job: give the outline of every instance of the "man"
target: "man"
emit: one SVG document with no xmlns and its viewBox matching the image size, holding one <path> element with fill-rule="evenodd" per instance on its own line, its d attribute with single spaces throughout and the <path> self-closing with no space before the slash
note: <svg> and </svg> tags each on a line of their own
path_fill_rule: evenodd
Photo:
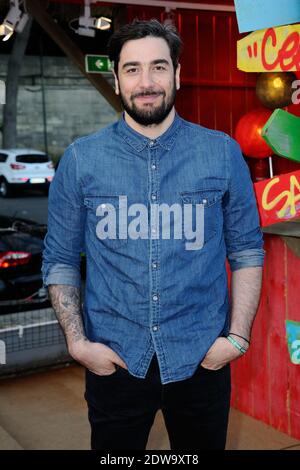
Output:
<svg viewBox="0 0 300 470">
<path fill-rule="evenodd" d="M 249 345 L 251 328 L 259 300 L 264 250 L 253 190 L 247 167 L 236 142 L 222 132 L 213 131 L 180 119 L 174 108 L 175 95 L 180 85 L 180 66 L 178 62 L 181 40 L 174 29 L 152 20 L 134 22 L 113 35 L 109 44 L 110 59 L 114 62 L 115 87 L 126 111 L 119 121 L 92 135 L 78 139 L 67 148 L 50 189 L 48 233 L 45 240 L 43 272 L 45 285 L 49 286 L 52 303 L 65 334 L 70 354 L 86 368 L 86 393 L 92 436 L 92 449 L 145 449 L 157 409 L 162 409 L 172 450 L 224 449 L 225 445 L 230 397 L 230 362 L 245 353 Z M 83 312 L 80 301 L 80 251 L 86 252 L 87 274 Z M 229 304 L 225 261 L 227 256 L 232 272 L 232 300 Z"/>
</svg>

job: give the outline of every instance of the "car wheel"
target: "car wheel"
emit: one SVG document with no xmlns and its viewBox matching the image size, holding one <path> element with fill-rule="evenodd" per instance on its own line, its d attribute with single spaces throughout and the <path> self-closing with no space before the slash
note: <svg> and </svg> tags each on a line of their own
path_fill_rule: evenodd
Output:
<svg viewBox="0 0 300 470">
<path fill-rule="evenodd" d="M 10 197 L 12 194 L 12 190 L 10 186 L 4 178 L 0 180 L 0 197 L 5 198 Z"/>
</svg>

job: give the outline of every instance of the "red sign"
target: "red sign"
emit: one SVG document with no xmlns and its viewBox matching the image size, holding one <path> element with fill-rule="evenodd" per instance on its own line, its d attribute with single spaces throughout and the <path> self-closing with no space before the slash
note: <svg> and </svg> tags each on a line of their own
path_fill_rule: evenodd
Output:
<svg viewBox="0 0 300 470">
<path fill-rule="evenodd" d="M 254 188 L 257 200 L 262 227 L 264 227 L 277 223 L 290 220 L 296 217 L 300 217 L 300 170 L 295 172 L 285 174 L 277 176 L 271 179 L 264 180 L 260 182 L 254 183 Z"/>
</svg>

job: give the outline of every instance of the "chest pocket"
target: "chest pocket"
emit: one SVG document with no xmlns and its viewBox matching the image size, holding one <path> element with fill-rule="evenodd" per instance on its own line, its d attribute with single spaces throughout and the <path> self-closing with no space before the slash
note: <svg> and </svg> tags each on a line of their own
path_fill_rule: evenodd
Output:
<svg viewBox="0 0 300 470">
<path fill-rule="evenodd" d="M 101 244 L 109 249 L 113 250 L 127 245 L 127 207 L 126 200 L 121 197 L 112 195 L 87 195 L 84 199 L 84 204 L 87 209 L 87 219 L 88 229 L 97 239 Z"/>
<path fill-rule="evenodd" d="M 226 179 L 211 179 L 201 181 L 201 188 L 189 191 L 184 191 L 180 192 L 181 203 L 183 207 L 183 238 L 185 242 L 188 241 L 192 242 L 192 240 L 186 236 L 187 231 L 184 225 L 186 222 L 185 211 L 184 206 L 189 204 L 192 215 L 193 231 L 203 230 L 203 244 L 205 245 L 207 242 L 215 237 L 217 233 L 223 225 L 222 199 L 226 189 Z M 199 224 L 199 227 L 196 226 L 196 205 L 202 205 L 203 215 L 202 223 Z M 198 215 L 201 214 L 201 210 L 199 210 Z"/>
</svg>

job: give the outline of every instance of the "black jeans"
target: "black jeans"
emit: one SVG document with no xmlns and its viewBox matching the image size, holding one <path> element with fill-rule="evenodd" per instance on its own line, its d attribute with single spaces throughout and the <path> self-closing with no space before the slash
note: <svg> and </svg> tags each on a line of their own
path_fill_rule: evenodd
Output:
<svg viewBox="0 0 300 470">
<path fill-rule="evenodd" d="M 161 384 L 157 359 L 155 354 L 145 379 L 133 377 L 125 369 L 118 367 L 116 372 L 108 376 L 99 376 L 87 370 L 86 375 L 86 390 L 85 397 L 88 404 L 89 418 L 91 429 L 91 449 L 96 450 L 145 450 L 149 434 L 157 412 L 160 408 L 163 414 L 172 450 L 180 451 L 185 450 L 224 450 L 225 446 L 230 402 L 230 365 L 216 371 L 207 370 L 199 365 L 194 375 L 188 379 L 163 385 Z"/>
</svg>

